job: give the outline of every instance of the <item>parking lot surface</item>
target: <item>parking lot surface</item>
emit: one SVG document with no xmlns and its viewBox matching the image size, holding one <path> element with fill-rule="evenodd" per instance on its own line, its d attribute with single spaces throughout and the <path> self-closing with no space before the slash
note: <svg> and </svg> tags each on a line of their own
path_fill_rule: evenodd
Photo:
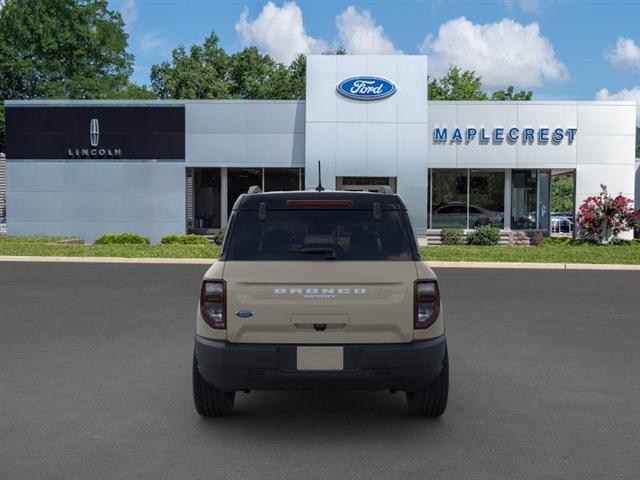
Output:
<svg viewBox="0 0 640 480">
<path fill-rule="evenodd" d="M 638 478 L 640 462 L 640 272 L 453 269 L 438 270 L 444 296 L 451 369 L 449 408 L 442 419 L 418 419 L 407 416 L 404 394 L 345 392 L 284 392 L 239 394 L 233 417 L 207 420 L 198 417 L 190 399 L 193 322 L 203 265 L 157 265 L 0 263 L 0 479 L 176 478 L 209 479 L 317 478 L 428 479 L 587 479 Z"/>
</svg>

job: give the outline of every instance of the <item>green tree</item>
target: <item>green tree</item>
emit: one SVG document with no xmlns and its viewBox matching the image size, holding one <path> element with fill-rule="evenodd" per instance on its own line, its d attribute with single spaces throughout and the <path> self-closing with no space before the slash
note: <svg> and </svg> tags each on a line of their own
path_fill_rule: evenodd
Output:
<svg viewBox="0 0 640 480">
<path fill-rule="evenodd" d="M 482 89 L 482 80 L 480 76 L 476 75 L 474 71 L 462 71 L 458 66 L 451 66 L 443 78 L 437 79 L 433 79 L 428 82 L 428 99 L 433 100 L 487 100 L 487 95 Z"/>
<path fill-rule="evenodd" d="M 482 88 L 482 77 L 478 75 L 473 71 L 467 70 L 463 70 L 456 66 L 451 66 L 448 71 L 442 78 L 436 79 L 431 79 L 428 84 L 428 96 L 429 100 L 467 101 L 483 101 L 489 99 L 488 95 Z M 514 92 L 514 87 L 510 86 L 505 90 L 499 90 L 492 93 L 491 100 L 506 101 L 528 101 L 532 99 L 533 95 L 532 91 L 522 91 Z"/>
<path fill-rule="evenodd" d="M 232 97 L 247 99 L 283 99 L 290 98 L 291 87 L 288 72 L 284 66 L 275 62 L 269 55 L 260 54 L 256 47 L 248 47 L 232 55 L 230 60 L 229 77 Z"/>
<path fill-rule="evenodd" d="M 322 52 L 322 55 L 347 55 L 348 53 L 346 49 L 342 46 L 339 47 L 335 49 L 337 50 L 329 50 Z"/>
<path fill-rule="evenodd" d="M 129 87 L 128 79 L 132 72 L 133 56 L 127 52 L 127 35 L 124 31 L 124 24 L 120 14 L 109 9 L 107 0 L 7 0 L 0 10 L 0 104 L 9 99 L 68 98 L 108 98 L 125 93 Z M 0 130 L 0 151 L 4 151 L 4 128 Z M 0 112 L 0 128 L 4 125 L 4 113 Z"/>
<path fill-rule="evenodd" d="M 132 82 L 129 82 L 123 90 L 116 92 L 110 96 L 110 98 L 117 99 L 130 99 L 135 100 L 158 99 L 154 92 L 148 89 L 146 85 L 139 85 Z"/>
<path fill-rule="evenodd" d="M 530 101 L 533 96 L 533 91 L 522 91 L 514 92 L 514 87 L 510 85 L 506 90 L 500 90 L 493 92 L 491 96 L 491 100 L 504 101 Z"/>
<path fill-rule="evenodd" d="M 171 62 L 167 61 L 152 66 L 150 79 L 152 91 L 161 99 L 222 99 L 230 97 L 228 74 L 230 59 L 224 49 L 219 46 L 219 38 L 215 33 L 211 33 L 205 40 L 203 45 L 192 45 L 188 53 L 182 45 L 173 49 Z"/>
<path fill-rule="evenodd" d="M 229 56 L 219 44 L 219 39 L 215 33 L 211 33 L 205 40 L 203 45 L 192 45 L 188 52 L 183 45 L 173 50 L 171 63 L 167 61 L 151 66 L 151 85 L 153 93 L 160 98 L 213 99 L 239 98 L 244 99 L 304 99 L 306 72 L 306 57 L 300 54 L 288 67 L 273 60 L 269 55 L 261 54 L 256 47 L 247 47 Z"/>
<path fill-rule="evenodd" d="M 551 186 L 551 211 L 556 212 L 569 213 L 574 211 L 574 186 L 575 182 L 572 174 L 553 176 Z"/>
<path fill-rule="evenodd" d="M 306 95 L 306 56 L 303 54 L 299 54 L 294 60 L 288 68 L 290 77 L 291 95 L 292 99 L 304 99 Z"/>
</svg>

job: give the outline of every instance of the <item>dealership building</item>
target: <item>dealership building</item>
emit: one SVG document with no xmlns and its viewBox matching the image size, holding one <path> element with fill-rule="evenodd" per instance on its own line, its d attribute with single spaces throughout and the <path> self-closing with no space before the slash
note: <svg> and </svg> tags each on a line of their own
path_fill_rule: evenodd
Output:
<svg viewBox="0 0 640 480">
<path fill-rule="evenodd" d="M 569 175 L 573 180 L 576 205 L 588 196 L 598 194 L 602 183 L 613 193 L 634 197 L 636 178 L 635 147 L 636 105 L 632 102 L 530 101 L 522 102 L 448 102 L 427 100 L 428 58 L 424 56 L 392 55 L 308 56 L 306 101 L 230 100 L 122 101 L 6 101 L 6 205 L 7 233 L 15 235 L 47 234 L 84 237 L 89 242 L 106 232 L 138 232 L 158 241 L 165 234 L 191 232 L 209 234 L 226 225 L 235 199 L 254 184 L 266 191 L 312 189 L 318 185 L 318 161 L 322 167 L 322 185 L 329 190 L 374 190 L 386 184 L 403 197 L 418 235 L 432 234 L 446 227 L 472 228 L 489 223 L 504 230 L 553 231 L 550 186 L 554 175 Z"/>
</svg>

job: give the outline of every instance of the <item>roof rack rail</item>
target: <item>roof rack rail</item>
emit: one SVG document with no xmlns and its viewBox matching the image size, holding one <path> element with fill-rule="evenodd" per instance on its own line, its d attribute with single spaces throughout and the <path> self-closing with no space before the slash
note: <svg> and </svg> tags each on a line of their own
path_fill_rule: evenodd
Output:
<svg viewBox="0 0 640 480">
<path fill-rule="evenodd" d="M 394 193 L 390 186 L 388 185 L 383 185 L 378 188 L 378 193 L 387 194 L 392 194 Z"/>
<path fill-rule="evenodd" d="M 247 194 L 255 194 L 262 193 L 262 189 L 257 185 L 254 185 L 250 186 L 247 192 Z"/>
</svg>

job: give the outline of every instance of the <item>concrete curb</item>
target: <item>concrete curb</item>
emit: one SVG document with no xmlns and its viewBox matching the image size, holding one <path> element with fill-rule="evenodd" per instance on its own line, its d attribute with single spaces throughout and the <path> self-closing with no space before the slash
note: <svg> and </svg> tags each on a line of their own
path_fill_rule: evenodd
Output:
<svg viewBox="0 0 640 480">
<path fill-rule="evenodd" d="M 49 256 L 0 256 L 0 262 L 28 262 L 63 263 L 109 263 L 132 264 L 206 264 L 211 265 L 217 259 L 197 258 L 133 258 L 111 257 L 71 257 Z"/>
<path fill-rule="evenodd" d="M 542 263 L 512 262 L 456 262 L 426 261 L 427 265 L 433 268 L 474 268 L 497 269 L 543 269 L 566 270 L 583 270 L 640 271 L 640 265 L 626 264 L 590 264 L 568 263 Z M 137 264 L 200 264 L 211 265 L 217 259 L 197 258 L 132 258 L 110 257 L 66 257 L 44 256 L 0 256 L 0 262 L 38 262 L 61 263 L 104 263 Z"/>
<path fill-rule="evenodd" d="M 640 271 L 640 265 L 628 264 L 591 264 L 569 263 L 532 263 L 520 262 L 516 263 L 512 262 L 446 262 L 430 261 L 424 263 L 433 268 L 475 268 L 498 269 L 545 269 L 568 270 L 597 270 Z"/>
</svg>

